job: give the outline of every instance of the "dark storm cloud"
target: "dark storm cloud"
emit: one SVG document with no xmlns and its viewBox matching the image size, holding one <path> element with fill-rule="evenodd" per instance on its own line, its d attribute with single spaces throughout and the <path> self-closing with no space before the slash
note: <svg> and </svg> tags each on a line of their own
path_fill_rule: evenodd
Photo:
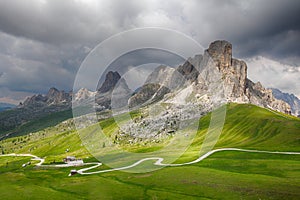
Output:
<svg viewBox="0 0 300 200">
<path fill-rule="evenodd" d="M 53 0 L 29 0 L 25 1 L 19 0 L 0 0 L 0 30 L 13 35 L 55 44 L 68 43 L 80 43 L 99 42 L 112 34 L 122 30 L 124 27 L 126 18 L 134 17 L 143 8 L 138 8 L 142 4 L 137 1 L 116 1 L 112 0 L 108 1 L 93 1 Z"/>
<path fill-rule="evenodd" d="M 277 0 L 267 0 L 263 1 L 225 1 L 220 5 L 220 1 L 210 1 L 207 6 L 201 7 L 201 2 L 196 6 L 189 8 L 189 12 L 193 14 L 196 19 L 189 18 L 192 24 L 196 27 L 196 31 L 199 36 L 198 40 L 203 42 L 206 46 L 213 40 L 218 38 L 228 40 L 232 42 L 234 46 L 234 52 L 237 56 L 246 57 L 264 54 L 274 57 L 280 58 L 297 55 L 298 57 L 300 55 L 299 48 L 296 48 L 300 41 L 300 22 L 299 18 L 300 8 L 300 1 L 292 0 L 284 1 L 284 2 Z M 197 14 L 197 9 L 200 12 Z"/>
<path fill-rule="evenodd" d="M 94 0 L 0 0 L 0 72 L 4 73 L 0 79 L 0 99 L 1 97 L 1 87 L 11 91 L 45 92 L 50 87 L 54 86 L 64 90 L 71 89 L 75 75 L 82 61 L 89 51 L 100 42 L 114 34 L 133 28 L 153 26 L 173 29 L 184 33 L 192 37 L 205 47 L 211 42 L 217 39 L 224 39 L 232 42 L 234 56 L 245 59 L 257 56 L 264 56 L 298 68 L 300 60 L 300 22 L 299 18 L 300 8 L 300 1 L 296 0 L 257 0 L 247 1 L 219 0 L 207 1 L 190 0 L 186 1 L 178 0 L 162 1 L 158 0 L 148 1 L 134 0 L 130 1 L 116 0 L 106 0 L 102 1 Z M 124 60 L 117 65 L 126 68 L 133 58 L 127 57 L 128 61 Z M 141 55 L 136 59 L 142 62 L 148 57 Z M 165 55 L 165 59 L 170 59 Z"/>
<path fill-rule="evenodd" d="M 5 87 L 15 91 L 22 91 L 40 93 L 45 93 L 49 87 L 55 86 L 61 89 L 70 90 L 76 71 L 86 54 L 87 54 L 83 48 L 70 47 L 63 46 L 59 48 L 55 46 L 22 38 L 17 38 L 0 32 L 0 41 L 1 47 L 6 47 L 0 49 L 0 70 L 4 73 L 0 80 L 0 87 Z M 0 98 L 3 93 L 0 88 Z"/>
<path fill-rule="evenodd" d="M 58 0 L 45 1 L 31 0 L 24 1 L 16 0 L 2 0 L 0 3 L 0 30 L 9 34 L 24 37 L 35 40 L 57 44 L 68 43 L 75 44 L 89 44 L 92 46 L 113 34 L 126 29 L 150 25 L 174 28 L 192 35 L 201 43 L 206 46 L 212 41 L 218 38 L 230 40 L 239 50 L 236 51 L 239 56 L 247 57 L 261 53 L 265 53 L 276 56 L 286 56 L 299 55 L 299 50 L 296 46 L 300 41 L 299 31 L 300 27 L 299 12 L 300 14 L 300 1 L 294 0 L 280 1 L 282 0 L 274 0 L 234 1 L 230 0 L 218 1 L 166 1 L 164 4 L 159 1 L 91 1 L 91 4 L 84 1 Z"/>
</svg>

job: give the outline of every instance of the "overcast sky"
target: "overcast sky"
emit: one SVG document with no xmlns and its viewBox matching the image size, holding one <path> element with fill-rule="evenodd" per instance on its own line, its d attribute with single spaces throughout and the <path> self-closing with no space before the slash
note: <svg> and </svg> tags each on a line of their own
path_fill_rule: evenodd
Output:
<svg viewBox="0 0 300 200">
<path fill-rule="evenodd" d="M 28 95 L 35 93 L 44 93 L 52 86 L 68 91 L 72 89 L 74 77 L 81 63 L 88 53 L 100 42 L 117 33 L 134 28 L 150 27 L 159 27 L 171 29 L 185 33 L 207 48 L 210 42 L 219 39 L 229 40 L 233 45 L 233 56 L 247 61 L 249 72 L 249 77 L 255 81 L 261 81 L 266 87 L 276 87 L 280 89 L 300 96 L 300 16 L 300 0 L 251 0 L 236 0 L 203 1 L 195 0 L 159 0 L 155 1 L 105 0 L 101 1 L 89 0 L 0 0 L 0 101 L 13 102 L 18 102 Z"/>
</svg>

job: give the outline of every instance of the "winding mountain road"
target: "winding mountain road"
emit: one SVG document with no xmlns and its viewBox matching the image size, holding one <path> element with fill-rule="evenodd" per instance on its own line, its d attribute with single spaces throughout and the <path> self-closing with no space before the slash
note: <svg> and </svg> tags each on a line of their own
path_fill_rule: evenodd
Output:
<svg viewBox="0 0 300 200">
<path fill-rule="evenodd" d="M 12 153 L 10 154 L 4 154 L 0 155 L 0 157 L 14 156 L 15 157 L 32 157 L 32 160 L 36 160 L 41 161 L 35 165 L 37 166 L 40 166 L 44 163 L 45 159 L 39 157 L 31 154 L 18 154 Z"/>
<path fill-rule="evenodd" d="M 289 152 L 269 151 L 257 150 L 253 150 L 234 148 L 220 148 L 222 149 L 218 149 L 212 150 L 201 156 L 197 159 L 193 161 L 184 163 L 176 164 L 169 164 L 163 163 L 164 159 L 159 157 L 155 157 L 145 158 L 138 161 L 130 165 L 118 168 L 108 169 L 91 172 L 85 172 L 94 169 L 102 165 L 102 163 L 98 162 L 85 163 L 79 166 L 89 165 L 93 165 L 94 166 L 84 168 L 77 171 L 77 173 L 83 175 L 87 175 L 117 171 L 129 169 L 134 167 L 137 166 L 145 161 L 152 160 L 156 160 L 156 162 L 152 164 L 159 166 L 181 166 L 193 164 L 197 163 L 203 160 L 213 154 L 217 152 L 226 151 L 238 151 L 242 152 L 259 153 L 277 154 L 290 155 L 300 155 L 300 152 Z M 46 161 L 42 158 L 38 158 L 40 157 L 30 154 L 16 154 L 12 153 L 14 154 L 6 154 L 0 155 L 0 157 L 3 156 L 15 156 L 32 157 L 32 160 L 37 160 L 41 161 L 35 165 L 37 166 L 44 167 L 42 166 L 51 167 L 73 167 L 75 166 L 70 164 L 48 165 L 41 165 Z"/>
<path fill-rule="evenodd" d="M 97 167 L 99 166 L 95 166 L 88 168 L 86 168 L 82 170 L 78 170 L 78 173 L 87 175 L 94 174 L 103 173 L 107 172 L 123 170 L 127 169 L 132 168 L 140 164 L 145 161 L 152 160 L 157 160 L 154 164 L 154 165 L 163 166 L 181 166 L 193 164 L 197 163 L 203 160 L 209 156 L 217 152 L 226 151 L 238 151 L 242 152 L 259 153 L 279 154 L 290 155 L 300 155 L 300 152 L 284 152 L 272 151 L 252 150 L 244 149 L 232 148 L 222 148 L 220 149 L 212 150 L 201 156 L 197 159 L 193 161 L 184 163 L 176 164 L 167 164 L 163 163 L 163 161 L 164 159 L 159 157 L 145 158 L 140 160 L 136 162 L 131 165 L 118 168 L 109 169 L 92 172 L 84 172 Z"/>
</svg>

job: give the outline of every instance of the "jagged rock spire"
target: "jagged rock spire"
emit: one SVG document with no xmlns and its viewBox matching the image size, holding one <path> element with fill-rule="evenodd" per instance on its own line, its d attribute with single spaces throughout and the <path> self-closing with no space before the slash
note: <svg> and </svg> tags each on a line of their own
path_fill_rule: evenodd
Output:
<svg viewBox="0 0 300 200">
<path fill-rule="evenodd" d="M 121 77 L 119 73 L 116 70 L 115 72 L 109 71 L 106 75 L 105 80 L 101 87 L 97 90 L 101 93 L 104 93 L 109 91 L 113 89 Z"/>
</svg>

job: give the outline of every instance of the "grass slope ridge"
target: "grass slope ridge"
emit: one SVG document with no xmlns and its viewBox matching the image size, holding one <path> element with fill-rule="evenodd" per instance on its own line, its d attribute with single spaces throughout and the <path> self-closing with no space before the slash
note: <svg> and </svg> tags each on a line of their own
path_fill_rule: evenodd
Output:
<svg viewBox="0 0 300 200">
<path fill-rule="evenodd" d="M 262 108 L 254 105 L 246 104 L 229 104 L 227 111 L 226 121 L 223 128 L 222 134 L 216 146 L 217 147 L 240 147 L 253 149 L 281 151 L 300 151 L 300 120 L 292 116 Z"/>
<path fill-rule="evenodd" d="M 17 126 L 11 130 L 1 130 L 1 126 L 0 129 L 0 138 L 5 138 L 6 133 L 9 137 L 14 137 L 24 135 L 35 132 L 45 129 L 49 127 L 52 127 L 62 122 L 63 121 L 68 119 L 72 117 L 72 110 L 70 109 L 68 110 L 62 111 L 54 113 L 50 113 L 37 119 L 30 120 L 27 122 L 21 125 Z M 15 112 L 12 110 L 10 110 L 6 112 Z"/>
<path fill-rule="evenodd" d="M 214 149 L 221 148 L 231 148 L 229 147 L 237 148 L 252 149 L 274 151 L 291 151 L 300 152 L 300 121 L 298 118 L 288 115 L 273 111 L 250 104 L 237 104 L 231 103 L 227 105 L 227 110 L 225 123 L 221 134 L 214 148 Z M 208 129 L 211 115 L 209 114 L 200 119 L 199 130 L 192 144 L 178 161 L 180 163 L 194 160 L 198 158 L 200 149 Z"/>
</svg>

